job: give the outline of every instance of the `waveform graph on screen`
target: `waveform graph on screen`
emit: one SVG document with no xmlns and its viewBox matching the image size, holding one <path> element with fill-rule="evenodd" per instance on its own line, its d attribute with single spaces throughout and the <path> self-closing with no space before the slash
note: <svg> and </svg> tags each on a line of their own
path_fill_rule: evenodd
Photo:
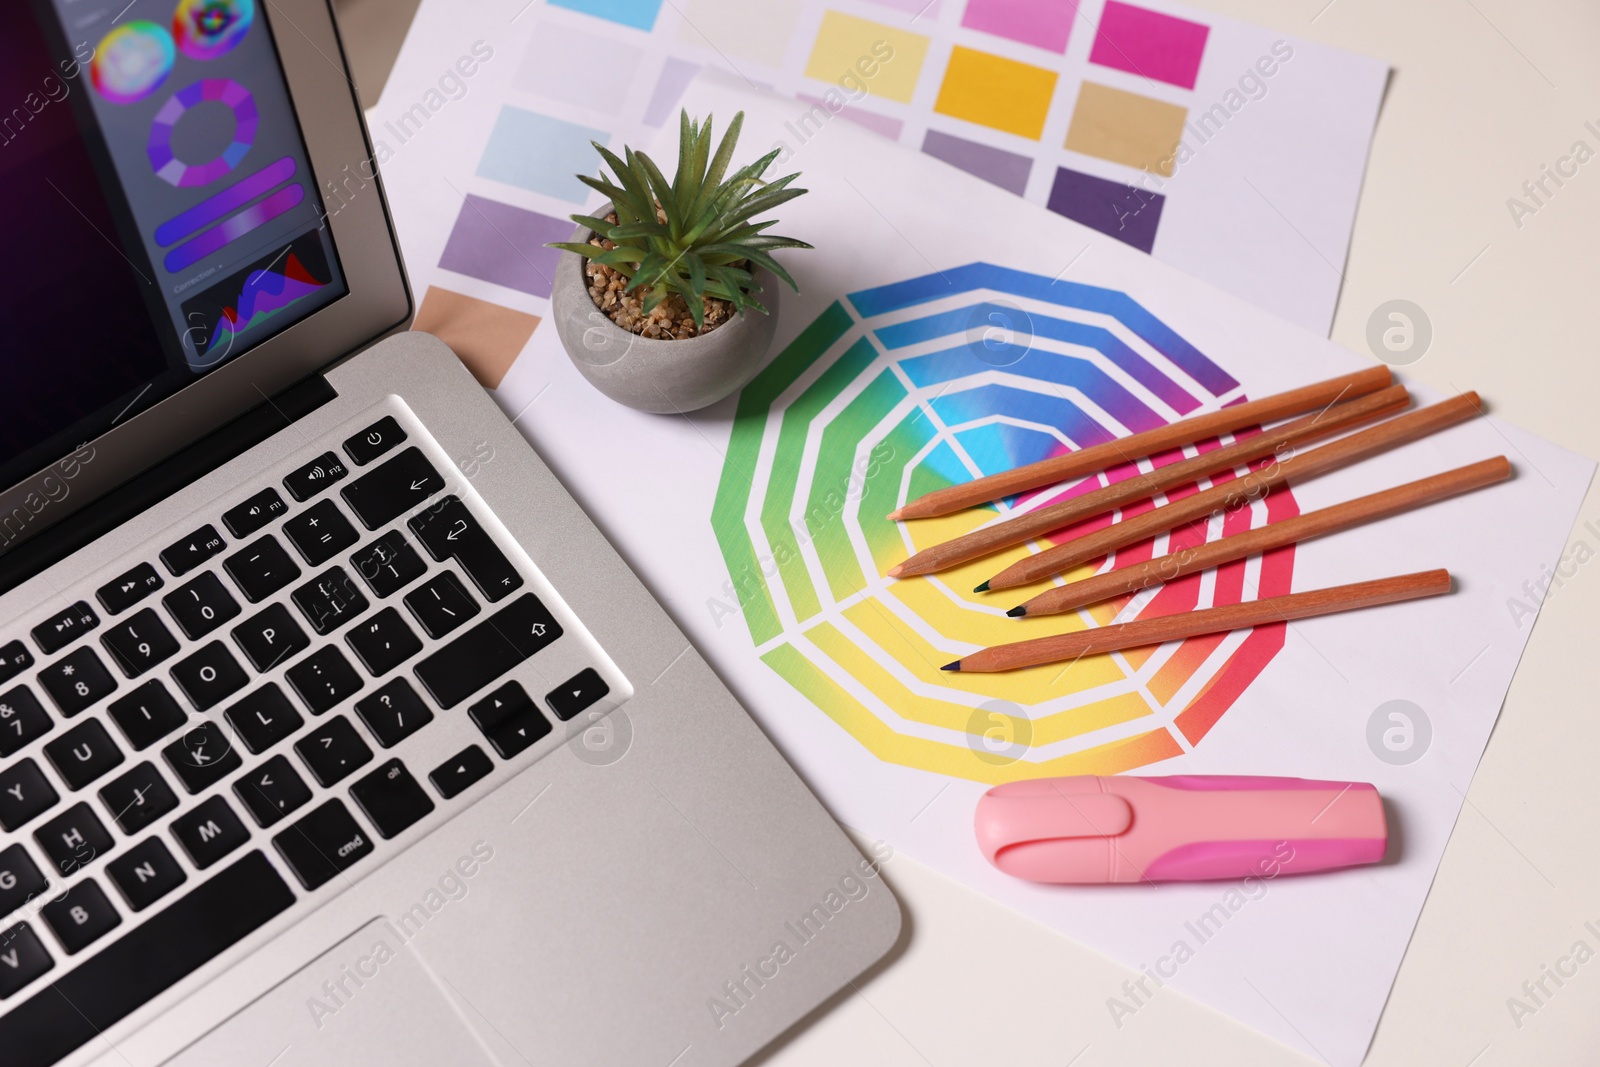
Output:
<svg viewBox="0 0 1600 1067">
<path fill-rule="evenodd" d="M 1171 758 L 1194 748 L 1284 645 L 1283 624 L 994 675 L 946 673 L 939 666 L 983 646 L 1288 593 L 1294 550 L 1278 550 L 1068 614 L 1013 620 L 1004 612 L 1050 584 L 1133 564 L 1299 513 L 1285 488 L 1085 565 L 1062 578 L 1005 593 L 975 593 L 974 586 L 1027 553 L 1246 473 L 1240 468 L 940 574 L 896 581 L 883 572 L 911 554 L 1016 511 L 1046 505 L 1229 442 L 1213 439 L 1054 487 L 940 518 L 895 524 L 884 517 L 895 507 L 926 492 L 1141 431 L 1246 397 L 1226 370 L 1125 293 L 979 263 L 847 295 L 816 318 L 742 393 L 711 520 L 729 578 L 712 614 L 741 615 L 760 660 L 855 741 L 881 760 L 989 783 L 1056 774 L 1121 772 Z"/>
<path fill-rule="evenodd" d="M 194 350 L 190 361 L 199 366 L 212 366 L 224 360 L 240 347 L 240 336 L 264 326 L 326 289 L 332 279 L 323 247 L 317 233 L 309 233 L 256 260 L 182 305 L 186 326 L 185 337 Z"/>
</svg>

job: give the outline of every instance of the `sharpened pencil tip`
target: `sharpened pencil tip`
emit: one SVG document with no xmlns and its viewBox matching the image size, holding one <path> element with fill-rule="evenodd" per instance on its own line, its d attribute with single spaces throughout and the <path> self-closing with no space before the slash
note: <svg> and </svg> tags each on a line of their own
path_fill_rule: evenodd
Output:
<svg viewBox="0 0 1600 1067">
<path fill-rule="evenodd" d="M 961 670 L 961 661 L 957 660 L 946 664 L 939 668 L 943 671 L 958 672 Z"/>
<path fill-rule="evenodd" d="M 1008 610 L 1006 614 L 1011 617 L 1019 618 L 1024 617 L 1027 613 L 1026 605 L 1018 605 Z"/>
<path fill-rule="evenodd" d="M 974 587 L 974 592 L 979 593 L 988 591 L 990 587 L 990 583 L 987 580 Z"/>
<path fill-rule="evenodd" d="M 903 509 L 897 509 L 891 512 L 885 517 L 889 521 L 901 521 L 904 517 L 904 513 Z"/>
</svg>

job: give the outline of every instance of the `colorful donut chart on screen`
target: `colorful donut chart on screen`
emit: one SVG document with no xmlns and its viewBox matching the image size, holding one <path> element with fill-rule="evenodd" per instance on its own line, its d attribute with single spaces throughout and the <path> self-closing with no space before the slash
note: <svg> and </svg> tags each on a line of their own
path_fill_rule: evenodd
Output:
<svg viewBox="0 0 1600 1067">
<path fill-rule="evenodd" d="M 238 83 L 227 79 L 206 79 L 189 85 L 175 93 L 158 112 L 153 120 L 147 146 L 148 159 L 157 176 L 174 186 L 185 188 L 206 185 L 232 172 L 244 158 L 253 144 L 257 130 L 258 116 L 254 100 L 250 92 Z M 193 163 L 178 159 L 171 145 L 173 130 L 188 110 L 206 101 L 221 103 L 233 112 L 235 127 L 231 142 L 220 155 L 208 161 Z"/>
<path fill-rule="evenodd" d="M 215 59 L 227 53 L 237 46 L 252 26 L 255 12 L 254 0 L 180 0 L 173 14 L 172 35 L 181 51 L 190 58 L 203 61 Z"/>
<path fill-rule="evenodd" d="M 117 104 L 131 104 L 148 97 L 164 83 L 173 68 L 175 57 L 174 43 L 166 29 L 151 21 L 136 20 L 115 28 L 101 38 L 91 65 L 91 80 L 97 92 L 107 101 Z"/>
</svg>

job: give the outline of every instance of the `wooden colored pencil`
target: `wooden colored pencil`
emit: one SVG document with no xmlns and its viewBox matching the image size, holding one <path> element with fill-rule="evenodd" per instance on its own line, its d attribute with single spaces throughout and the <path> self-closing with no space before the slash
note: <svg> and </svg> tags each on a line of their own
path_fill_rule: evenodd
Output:
<svg viewBox="0 0 1600 1067">
<path fill-rule="evenodd" d="M 1315 590 L 1039 638 L 986 648 L 943 666 L 946 671 L 993 673 L 1056 662 L 1073 661 L 1085 656 L 1160 644 L 1168 641 L 1449 593 L 1452 582 L 1448 570 L 1439 569 Z"/>
<path fill-rule="evenodd" d="M 1227 537 L 1172 554 L 1047 590 L 1007 613 L 1014 617 L 1030 617 L 1069 611 L 1251 556 L 1381 519 L 1502 481 L 1511 475 L 1511 466 L 1505 456 L 1499 456 Z"/>
<path fill-rule="evenodd" d="M 1025 585 L 1109 554 L 1113 551 L 1218 512 L 1245 506 L 1281 485 L 1341 468 L 1465 421 L 1481 413 L 1481 401 L 1476 393 L 1468 393 L 1404 414 L 1279 462 L 1274 462 L 1243 477 L 1163 505 L 1114 525 L 1064 542 L 1010 565 L 979 587 L 997 590 Z"/>
<path fill-rule="evenodd" d="M 1130 477 L 1065 501 L 1020 514 L 918 552 L 887 570 L 890 577 L 908 577 L 944 570 L 1152 496 L 1178 486 L 1187 485 L 1216 472 L 1230 470 L 1295 445 L 1308 443 L 1360 424 L 1391 415 L 1409 405 L 1409 395 L 1403 387 L 1396 385 L 1282 424 L 1264 432 L 1145 473 L 1137 471 Z"/>
<path fill-rule="evenodd" d="M 1178 446 L 1314 410 L 1388 387 L 1393 382 L 1389 367 L 1379 366 L 1179 421 L 1126 437 L 925 494 L 887 515 L 892 520 L 939 516 L 1022 492 L 1098 472 Z"/>
</svg>

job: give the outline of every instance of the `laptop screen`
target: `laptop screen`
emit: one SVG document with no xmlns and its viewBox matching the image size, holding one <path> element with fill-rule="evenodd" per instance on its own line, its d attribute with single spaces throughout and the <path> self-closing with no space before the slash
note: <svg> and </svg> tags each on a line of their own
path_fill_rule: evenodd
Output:
<svg viewBox="0 0 1600 1067">
<path fill-rule="evenodd" d="M 0 487 L 44 467 L 348 292 L 268 24 L 253 0 L 11 0 L 0 7 L 0 355 Z"/>
</svg>

